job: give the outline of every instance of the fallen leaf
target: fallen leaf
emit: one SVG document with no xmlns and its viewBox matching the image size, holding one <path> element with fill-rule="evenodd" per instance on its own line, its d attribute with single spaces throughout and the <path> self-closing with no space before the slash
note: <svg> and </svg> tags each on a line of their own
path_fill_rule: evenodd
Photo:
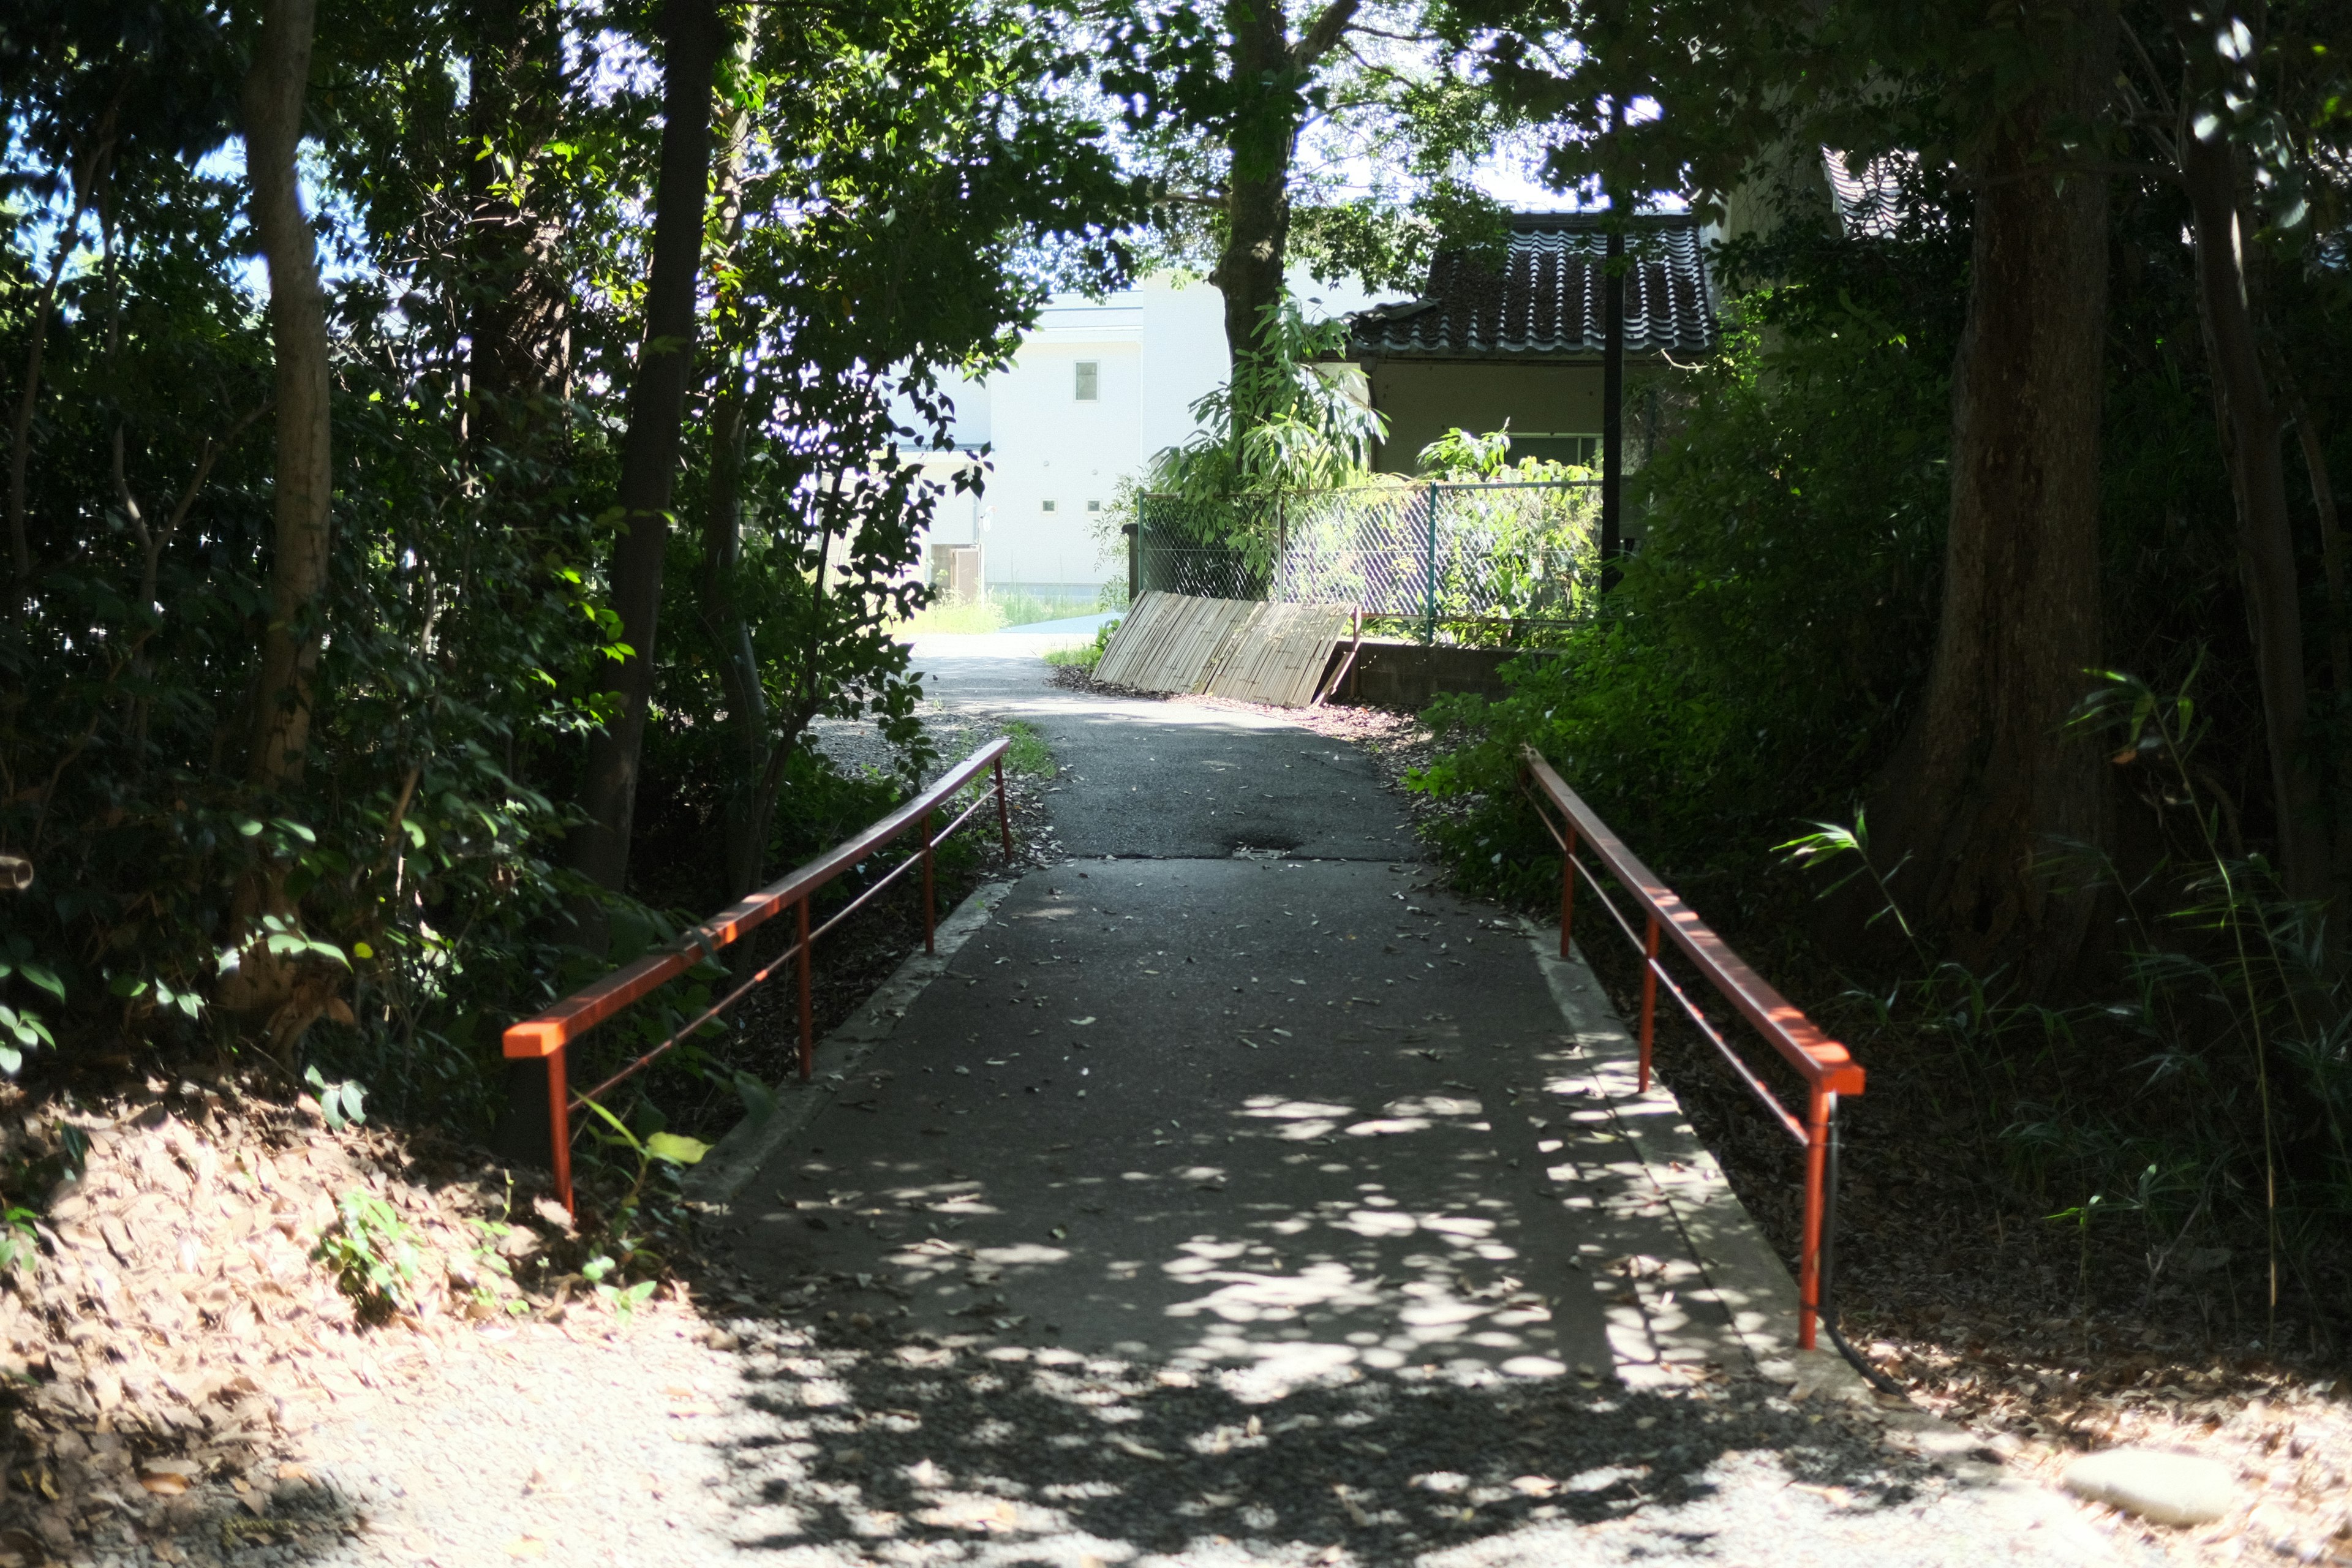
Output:
<svg viewBox="0 0 2352 1568">
<path fill-rule="evenodd" d="M 1097 1020 L 1095 1016 L 1089 1016 L 1082 1018 L 1075 1018 L 1068 1020 L 1071 1025 L 1076 1026 L 1086 1026 L 1093 1025 Z"/>
<path fill-rule="evenodd" d="M 1170 1456 L 1124 1436 L 1113 1436 L 1109 1440 L 1111 1446 L 1122 1452 L 1139 1458 L 1156 1461 L 1166 1461 Z"/>
<path fill-rule="evenodd" d="M 151 1475 L 142 1475 L 140 1483 L 147 1491 L 159 1496 L 182 1496 L 189 1490 L 189 1481 L 184 1478 L 176 1474 L 164 1473 Z"/>
</svg>

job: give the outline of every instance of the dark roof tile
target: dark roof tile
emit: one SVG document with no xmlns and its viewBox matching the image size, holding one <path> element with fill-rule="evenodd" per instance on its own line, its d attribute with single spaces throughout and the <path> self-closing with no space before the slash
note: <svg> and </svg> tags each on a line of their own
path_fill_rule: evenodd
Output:
<svg viewBox="0 0 2352 1568">
<path fill-rule="evenodd" d="M 1601 216 L 1580 215 L 1519 215 L 1510 219 L 1507 251 L 1499 273 L 1458 252 L 1441 253 L 1433 262 L 1426 293 L 1420 300 L 1370 309 L 1350 317 L 1349 358 L 1544 359 L 1595 357 L 1603 352 L 1602 262 L 1608 243 Z M 1696 220 L 1677 215 L 1637 217 L 1625 243 L 1635 263 L 1626 280 L 1625 349 L 1630 355 L 1707 353 L 1717 342 L 1712 292 Z"/>
</svg>

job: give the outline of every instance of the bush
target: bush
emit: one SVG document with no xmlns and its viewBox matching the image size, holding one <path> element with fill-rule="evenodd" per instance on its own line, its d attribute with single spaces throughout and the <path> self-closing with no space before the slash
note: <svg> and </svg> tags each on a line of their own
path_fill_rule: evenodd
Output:
<svg viewBox="0 0 2352 1568">
<path fill-rule="evenodd" d="M 1851 301 L 1820 334 L 1767 347 L 1775 299 L 1763 293 L 1742 303 L 1745 320 L 1718 360 L 1692 375 L 1682 431 L 1659 447 L 1630 487 L 1647 512 L 1642 547 L 1597 615 L 1555 651 L 1526 655 L 1503 668 L 1509 697 L 1443 696 L 1427 713 L 1451 748 L 1412 780 L 1414 788 L 1474 803 L 1435 832 L 1471 884 L 1528 898 L 1556 884 L 1558 861 L 1513 791 L 1520 744 L 1531 743 L 1646 856 L 1751 857 L 1795 819 L 1843 810 L 1892 742 L 1929 650 L 1946 496 L 1947 357 L 1916 346 L 1890 324 Z"/>
</svg>

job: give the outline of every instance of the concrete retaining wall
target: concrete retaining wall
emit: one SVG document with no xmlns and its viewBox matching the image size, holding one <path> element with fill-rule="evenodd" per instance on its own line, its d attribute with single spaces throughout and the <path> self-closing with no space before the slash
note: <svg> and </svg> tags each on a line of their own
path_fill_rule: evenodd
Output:
<svg viewBox="0 0 2352 1568">
<path fill-rule="evenodd" d="M 1440 692 L 1475 692 L 1498 698 L 1507 691 L 1496 671 L 1504 661 L 1517 656 L 1516 650 L 1440 646 L 1425 647 L 1414 642 L 1366 640 L 1342 692 L 1343 699 L 1417 711 Z M 1347 656 L 1345 642 L 1334 653 L 1332 667 Z"/>
</svg>

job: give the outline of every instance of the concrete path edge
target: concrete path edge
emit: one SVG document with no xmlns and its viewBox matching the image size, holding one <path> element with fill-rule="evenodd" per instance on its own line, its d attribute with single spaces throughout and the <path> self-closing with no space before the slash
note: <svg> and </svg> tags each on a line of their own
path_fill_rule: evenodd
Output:
<svg viewBox="0 0 2352 1568">
<path fill-rule="evenodd" d="M 688 1200 L 720 1208 L 731 1204 L 763 1164 L 813 1119 L 831 1094 L 856 1070 L 874 1046 L 888 1038 L 910 1005 L 941 973 L 966 940 L 987 925 L 995 909 L 1014 887 L 1013 880 L 994 880 L 971 892 L 934 931 L 933 952 L 912 952 L 854 1014 L 817 1044 L 821 1071 L 805 1084 L 795 1077 L 774 1088 L 778 1109 L 763 1120 L 746 1115 L 688 1173 L 683 1187 Z"/>
</svg>

